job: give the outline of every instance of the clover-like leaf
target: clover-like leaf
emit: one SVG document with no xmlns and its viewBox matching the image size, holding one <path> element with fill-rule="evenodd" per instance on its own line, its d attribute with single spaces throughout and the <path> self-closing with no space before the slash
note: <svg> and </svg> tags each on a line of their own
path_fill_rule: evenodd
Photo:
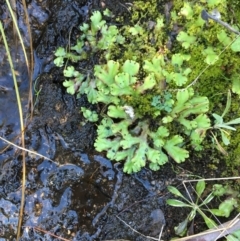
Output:
<svg viewBox="0 0 240 241">
<path fill-rule="evenodd" d="M 122 68 L 123 72 L 127 73 L 131 76 L 134 76 L 138 73 L 140 65 L 138 65 L 140 64 L 132 60 L 126 60 L 124 63 Z M 136 83 L 134 82 L 132 83 L 131 81 L 130 84 Z"/>
<path fill-rule="evenodd" d="M 105 84 L 107 85 L 107 86 L 112 84 L 114 81 L 115 77 L 117 74 L 119 70 L 119 63 L 112 60 L 109 60 L 105 66 L 96 65 L 94 69 L 94 72 L 95 76 Z"/>
<path fill-rule="evenodd" d="M 58 67 L 62 67 L 64 64 L 64 58 L 62 57 L 58 57 L 54 59 L 54 64 Z"/>
<path fill-rule="evenodd" d="M 131 153 L 131 149 L 125 149 L 127 150 L 119 151 L 117 152 L 114 158 L 114 160 L 119 161 L 124 160 L 128 159 L 127 158 L 130 154 L 128 153 Z"/>
<path fill-rule="evenodd" d="M 154 171 L 156 171 L 160 170 L 160 165 L 157 163 L 152 163 L 152 161 L 149 165 L 149 168 Z"/>
<path fill-rule="evenodd" d="M 144 167 L 146 164 L 146 158 L 145 154 L 146 154 L 145 150 L 142 148 L 140 147 L 135 151 L 134 156 L 132 159 L 132 162 L 136 164 L 138 165 L 136 166 Z"/>
<path fill-rule="evenodd" d="M 186 49 L 188 49 L 191 45 L 195 43 L 196 39 L 196 37 L 188 35 L 186 32 L 182 31 L 178 34 L 177 39 L 180 42 L 182 42 L 182 46 Z"/>
<path fill-rule="evenodd" d="M 112 124 L 111 128 L 113 133 L 116 135 L 118 134 L 122 136 L 123 138 L 127 138 L 130 134 L 129 135 L 128 127 L 131 123 L 132 122 L 127 119 L 124 120 L 117 123 Z"/>
<path fill-rule="evenodd" d="M 179 90 L 177 93 L 177 101 L 178 101 L 177 103 L 182 105 L 187 102 L 189 98 L 189 94 L 188 89 L 182 89 L 184 90 Z"/>
<path fill-rule="evenodd" d="M 108 27 L 105 24 L 101 29 L 102 38 L 97 42 L 97 47 L 100 49 L 105 50 L 111 47 L 116 41 L 117 35 L 118 35 L 118 31 L 117 27 L 113 25 Z"/>
<path fill-rule="evenodd" d="M 97 129 L 98 137 L 99 138 L 102 140 L 104 138 L 105 138 L 109 137 L 113 135 L 113 133 L 111 129 L 112 123 L 113 125 L 113 120 L 110 118 L 104 118 L 101 122 Z"/>
<path fill-rule="evenodd" d="M 114 146 L 118 144 L 118 142 L 117 141 L 113 141 L 109 139 L 105 138 L 103 139 L 99 137 L 98 137 L 95 142 L 94 145 L 95 149 L 100 152 L 105 151 L 112 148 Z"/>
<path fill-rule="evenodd" d="M 217 35 L 218 40 L 225 46 L 229 45 L 230 44 L 232 40 L 231 39 L 227 34 L 225 30 L 221 30 Z"/>
<path fill-rule="evenodd" d="M 137 144 L 141 141 L 138 137 L 134 137 L 130 135 L 127 135 L 121 142 L 120 140 L 120 145 L 123 149 L 127 149 L 132 147 L 136 144 Z"/>
<path fill-rule="evenodd" d="M 81 107 L 81 112 L 82 110 L 83 115 L 88 121 L 93 122 L 99 121 L 98 120 L 98 113 L 97 115 L 96 111 L 92 111 L 84 107 Z"/>
<path fill-rule="evenodd" d="M 164 148 L 171 157 L 178 163 L 184 162 L 186 158 L 190 157 L 189 156 L 189 152 L 186 150 L 178 146 L 178 145 L 183 143 L 183 138 L 181 136 L 177 135 L 175 135 L 169 140 L 167 140 L 165 146 L 164 144 Z"/>
<path fill-rule="evenodd" d="M 118 105 L 120 101 L 120 98 L 119 100 L 118 96 L 109 95 L 102 92 L 98 92 L 97 96 L 95 96 L 96 102 L 108 104 L 113 104 Z"/>
<path fill-rule="evenodd" d="M 80 26 L 80 30 L 84 32 L 84 33 L 88 33 L 87 32 L 89 29 L 89 24 L 84 23 Z"/>
<path fill-rule="evenodd" d="M 168 137 L 169 135 L 169 130 L 164 126 L 160 126 L 157 130 L 156 134 L 160 137 Z"/>
<path fill-rule="evenodd" d="M 191 115 L 192 114 L 199 114 L 206 113 L 209 109 L 209 100 L 207 97 L 199 96 L 198 96 L 191 99 L 186 103 L 189 105 L 186 105 L 185 110 L 182 111 L 181 114 L 182 117 L 187 117 Z"/>
<path fill-rule="evenodd" d="M 181 73 L 174 73 L 173 76 L 173 80 L 176 84 L 177 86 L 181 86 L 185 84 L 188 80 L 188 78 Z"/>
<path fill-rule="evenodd" d="M 111 105 L 108 108 L 108 113 L 107 111 L 108 116 L 115 118 L 127 118 L 127 116 L 123 108 L 123 107 Z"/>
<path fill-rule="evenodd" d="M 115 82 L 111 84 L 110 89 L 113 96 L 130 95 L 133 93 L 133 89 L 130 84 L 130 75 L 127 73 L 123 73 L 125 72 L 121 73 L 120 73 L 115 76 Z"/>
<path fill-rule="evenodd" d="M 206 57 L 204 61 L 208 64 L 211 65 L 212 65 L 219 59 L 218 55 L 215 53 L 212 47 L 208 47 L 208 48 L 202 51 L 203 55 L 207 56 Z"/>
<path fill-rule="evenodd" d="M 238 203 L 236 199 L 234 198 L 230 198 L 228 199 L 227 199 L 220 204 L 219 206 L 219 210 L 222 211 L 222 216 L 226 217 L 227 218 L 229 217 L 231 213 L 234 209 L 234 208 L 238 206 Z"/>
<path fill-rule="evenodd" d="M 144 91 L 149 89 L 153 89 L 153 86 L 154 88 L 156 84 L 157 84 L 153 73 L 148 75 L 144 78 L 144 80 L 143 84 L 137 87 L 137 89 L 140 93 L 144 92 Z"/>
<path fill-rule="evenodd" d="M 84 43 L 84 42 L 80 40 L 78 40 L 76 45 L 71 47 L 71 50 L 75 50 L 76 52 L 80 54 L 81 52 L 82 54 Z"/>
<path fill-rule="evenodd" d="M 141 170 L 142 166 L 138 163 L 135 163 L 131 161 L 126 161 L 128 162 L 125 162 L 124 166 L 123 171 L 129 174 L 134 173 L 135 173 Z"/>
<path fill-rule="evenodd" d="M 231 49 L 235 52 L 240 52 L 240 38 L 239 37 L 236 39 L 236 42 L 235 40 L 231 46 Z"/>
<path fill-rule="evenodd" d="M 54 55 L 58 57 L 65 57 L 66 56 L 66 52 L 64 48 L 63 47 L 59 47 L 55 53 Z"/>
<path fill-rule="evenodd" d="M 199 115 L 193 120 L 196 121 L 198 129 L 199 128 L 208 128 L 212 125 L 211 124 L 210 120 L 206 114 L 201 114 Z"/>
<path fill-rule="evenodd" d="M 139 25 L 138 24 L 134 25 L 134 27 L 130 27 L 129 30 L 129 31 L 133 36 L 138 35 L 142 35 L 144 33 L 144 29 Z"/>
<path fill-rule="evenodd" d="M 146 60 L 144 62 L 143 69 L 148 73 L 154 73 L 155 76 L 157 80 L 161 80 L 164 79 L 164 76 L 162 72 L 162 68 L 165 64 L 165 63 L 164 59 L 162 55 L 155 57 L 150 61 Z"/>
<path fill-rule="evenodd" d="M 183 61 L 187 61 L 190 60 L 191 56 L 190 55 L 182 54 L 178 54 L 180 53 L 172 55 L 172 65 L 174 66 L 176 65 L 180 67 L 181 65 L 182 67 Z"/>
<path fill-rule="evenodd" d="M 68 66 L 67 69 L 64 70 L 63 73 L 64 71 L 64 76 L 67 77 L 75 77 L 80 74 L 77 70 L 76 72 L 73 66 Z"/>
<path fill-rule="evenodd" d="M 116 156 L 117 157 L 120 144 L 119 142 L 120 138 L 119 137 L 115 138 L 112 142 L 112 146 L 106 150 L 107 152 L 107 158 L 109 158 L 111 160 L 116 160 Z M 104 141 L 103 139 L 102 141 Z"/>
<path fill-rule="evenodd" d="M 94 35 L 99 29 L 100 31 L 100 28 L 107 22 L 104 20 L 102 20 L 102 16 L 100 12 L 101 11 L 94 11 L 92 14 L 91 18 L 90 16 L 91 22 L 91 30 L 93 33 Z"/>
<path fill-rule="evenodd" d="M 159 161 L 161 153 L 160 151 L 149 147 L 147 149 L 146 155 L 147 153 L 148 160 L 149 160 L 154 163 L 159 163 Z"/>
<path fill-rule="evenodd" d="M 71 80 L 66 80 L 63 82 L 63 86 L 67 88 L 67 93 L 72 94 L 70 95 L 74 95 L 76 91 L 75 84 L 75 82 Z"/>
<path fill-rule="evenodd" d="M 188 19 L 191 19 L 193 15 L 193 11 L 192 7 L 189 2 L 184 2 L 184 4 L 183 8 L 181 8 L 180 14 L 185 16 L 187 20 Z"/>
</svg>

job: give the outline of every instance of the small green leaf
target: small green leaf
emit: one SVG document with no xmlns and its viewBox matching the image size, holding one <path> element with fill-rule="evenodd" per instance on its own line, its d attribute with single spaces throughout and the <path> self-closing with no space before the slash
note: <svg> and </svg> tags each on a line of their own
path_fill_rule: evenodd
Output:
<svg viewBox="0 0 240 241">
<path fill-rule="evenodd" d="M 119 63 L 112 60 L 109 60 L 105 66 L 96 65 L 94 69 L 94 72 L 95 76 L 105 84 L 108 86 L 112 84 L 114 81 L 119 69 Z"/>
<path fill-rule="evenodd" d="M 201 181 L 198 181 L 196 186 L 196 190 L 198 197 L 199 198 L 200 198 L 202 194 L 205 189 L 205 185 L 206 187 L 205 182 L 204 180 L 199 180 Z"/>
<path fill-rule="evenodd" d="M 162 120 L 162 121 L 164 124 L 169 123 L 173 121 L 173 118 L 170 116 L 165 116 Z"/>
<path fill-rule="evenodd" d="M 127 137 L 126 135 L 122 141 L 120 141 L 120 145 L 123 149 L 127 149 L 130 148 L 136 144 L 137 144 L 141 141 L 138 137 L 134 137 L 130 135 L 127 135 Z"/>
<path fill-rule="evenodd" d="M 224 217 L 228 218 L 233 210 L 234 210 L 235 206 L 236 208 L 238 204 L 236 199 L 232 198 L 228 198 L 230 199 L 227 199 L 220 204 L 219 206 L 219 210 L 222 211 Z"/>
<path fill-rule="evenodd" d="M 149 160 L 154 163 L 159 163 L 160 158 L 161 154 L 162 153 L 158 150 L 156 150 L 152 148 L 148 147 L 148 149 L 146 153 L 148 158 L 148 160 Z"/>
<path fill-rule="evenodd" d="M 130 161 L 126 161 L 128 162 L 125 162 L 124 166 L 123 171 L 129 174 L 134 173 L 140 171 L 142 167 L 140 167 L 142 166 L 138 164 L 140 163 L 134 163 Z"/>
<path fill-rule="evenodd" d="M 89 24 L 83 23 L 84 24 L 80 26 L 80 30 L 86 33 L 87 32 L 89 28 Z"/>
<path fill-rule="evenodd" d="M 134 27 L 130 27 L 129 30 L 130 33 L 134 36 L 140 34 L 138 35 L 142 35 L 144 31 L 144 30 L 140 25 L 136 24 Z"/>
<path fill-rule="evenodd" d="M 174 228 L 176 235 L 183 236 L 184 236 L 187 231 L 188 218 L 185 219 L 185 220 L 180 223 L 177 227 L 174 227 Z"/>
<path fill-rule="evenodd" d="M 67 77 L 76 77 L 77 73 L 78 75 L 79 73 L 77 70 L 76 72 L 73 66 L 68 66 L 67 69 L 64 70 L 63 73 L 64 71 L 64 76 Z"/>
<path fill-rule="evenodd" d="M 220 4 L 226 2 L 222 0 L 207 0 L 207 3 L 209 7 L 214 7 L 219 5 Z"/>
<path fill-rule="evenodd" d="M 184 2 L 184 4 L 183 8 L 181 8 L 180 14 L 185 16 L 187 19 L 191 19 L 193 15 L 193 10 L 189 2 Z"/>
<path fill-rule="evenodd" d="M 168 186 L 167 188 L 169 192 L 170 192 L 175 195 L 184 198 L 182 199 L 186 199 L 181 193 L 178 189 L 173 186 Z"/>
<path fill-rule="evenodd" d="M 240 97 L 240 79 L 238 74 L 233 74 L 231 78 L 232 80 L 232 89 L 233 93 L 235 93 L 239 95 Z"/>
<path fill-rule="evenodd" d="M 63 82 L 63 86 L 67 88 L 67 93 L 72 94 L 70 95 L 74 95 L 76 91 L 75 84 L 75 82 L 71 80 L 66 80 Z"/>
<path fill-rule="evenodd" d="M 112 12 L 107 8 L 103 11 L 103 15 L 108 17 L 112 17 Z"/>
<path fill-rule="evenodd" d="M 212 115 L 215 119 L 215 123 L 218 124 L 222 124 L 223 123 L 223 119 L 222 116 L 217 115 L 219 114 L 213 113 Z"/>
<path fill-rule="evenodd" d="M 100 152 L 105 151 L 114 146 L 118 143 L 116 142 L 114 142 L 108 139 L 104 139 L 104 140 L 98 137 L 95 142 L 94 145 L 94 146 L 96 149 L 96 150 Z"/>
<path fill-rule="evenodd" d="M 173 76 L 173 80 L 176 84 L 177 86 L 181 86 L 185 84 L 188 80 L 188 78 L 181 73 L 174 73 Z"/>
<path fill-rule="evenodd" d="M 171 206 L 178 207 L 191 207 L 191 205 L 185 203 L 179 200 L 175 199 L 170 199 L 166 200 L 166 203 Z"/>
<path fill-rule="evenodd" d="M 226 146 L 230 144 L 230 141 L 227 135 L 224 131 L 220 129 L 222 140 L 224 144 L 225 146 L 226 144 Z"/>
<path fill-rule="evenodd" d="M 225 30 L 221 30 L 220 33 L 217 34 L 217 37 L 221 43 L 225 46 L 229 45 L 231 42 L 232 41 L 230 37 L 228 37 L 227 32 L 226 34 Z"/>
<path fill-rule="evenodd" d="M 97 31 L 101 29 L 101 27 L 107 22 L 104 20 L 102 20 L 102 16 L 100 12 L 98 11 L 94 11 L 92 14 L 91 18 L 90 16 L 91 22 L 91 32 L 92 30 L 93 34 L 96 34 Z"/>
<path fill-rule="evenodd" d="M 202 51 L 203 55 L 205 55 L 206 56 L 205 61 L 207 64 L 212 65 L 219 59 L 218 55 L 215 53 L 212 47 L 208 47 L 208 48 Z"/>
<path fill-rule="evenodd" d="M 226 194 L 226 187 L 222 186 L 224 185 L 218 184 L 214 184 L 212 188 L 213 194 L 215 196 L 220 197 Z"/>
<path fill-rule="evenodd" d="M 108 113 L 107 111 L 108 116 L 115 118 L 127 118 L 127 115 L 122 107 L 118 106 L 110 105 L 108 108 Z"/>
<path fill-rule="evenodd" d="M 182 67 L 183 61 L 187 61 L 190 60 L 191 56 L 190 55 L 182 54 L 177 53 L 179 54 L 174 54 L 172 57 L 172 65 L 174 66 L 176 65 L 180 67 L 181 65 Z"/>
<path fill-rule="evenodd" d="M 156 80 L 158 80 L 160 81 L 164 79 L 164 76 L 162 72 L 162 67 L 165 66 L 165 62 L 163 56 L 161 55 L 162 56 L 152 57 L 154 58 L 150 61 L 146 60 L 144 62 L 143 69 L 148 73 L 154 73 Z"/>
<path fill-rule="evenodd" d="M 55 53 L 55 56 L 60 57 L 65 57 L 66 56 L 66 52 L 64 48 L 63 47 L 59 47 Z"/>
<path fill-rule="evenodd" d="M 182 46 L 186 49 L 188 49 L 191 45 L 195 43 L 196 39 L 196 37 L 188 35 L 186 32 L 181 31 L 178 35 L 177 38 L 178 41 L 181 42 L 182 42 Z"/>
<path fill-rule="evenodd" d="M 137 90 L 141 93 L 145 91 L 146 90 L 151 89 L 156 85 L 156 81 L 153 73 L 148 75 L 146 75 L 148 76 L 144 78 L 144 83 L 141 85 L 137 87 Z"/>
<path fill-rule="evenodd" d="M 81 107 L 81 112 L 82 110 L 83 115 L 88 121 L 93 122 L 99 121 L 98 120 L 98 113 L 97 115 L 96 111 L 92 111 L 84 107 Z"/>
<path fill-rule="evenodd" d="M 237 118 L 228 122 L 224 123 L 226 125 L 233 125 L 240 124 L 240 118 Z"/>
<path fill-rule="evenodd" d="M 76 45 L 72 47 L 71 46 L 71 50 L 75 50 L 76 52 L 80 54 L 83 50 L 84 42 L 79 40 L 78 40 Z"/>
<path fill-rule="evenodd" d="M 211 202 L 214 197 L 213 193 L 211 192 L 204 200 L 200 206 L 206 205 L 210 202 Z"/>
<path fill-rule="evenodd" d="M 178 163 L 184 162 L 186 158 L 190 157 L 189 156 L 189 152 L 186 150 L 178 146 L 180 144 L 183 142 L 183 138 L 181 136 L 177 135 L 175 135 L 169 140 L 167 140 L 165 146 L 164 144 L 164 148 L 171 157 Z"/>
<path fill-rule="evenodd" d="M 113 135 L 113 133 L 111 129 L 112 123 L 113 125 L 113 120 L 110 118 L 104 118 L 101 122 L 99 126 L 98 127 L 97 131 L 98 135 L 98 138 L 103 139 L 109 137 Z"/>
<path fill-rule="evenodd" d="M 215 221 L 211 219 L 204 214 L 205 213 L 199 212 L 200 214 L 203 218 L 205 223 L 209 229 L 216 228 L 217 226 L 218 225 L 214 222 Z"/>
<path fill-rule="evenodd" d="M 126 60 L 123 65 L 122 69 L 126 74 L 127 72 L 130 76 L 134 76 L 138 73 L 140 65 L 138 65 L 140 64 L 136 62 L 131 60 Z M 132 81 L 131 84 L 133 84 Z"/>
<path fill-rule="evenodd" d="M 240 38 L 239 37 L 236 39 L 236 42 L 235 40 L 231 46 L 231 49 L 235 52 L 240 52 Z"/>
</svg>

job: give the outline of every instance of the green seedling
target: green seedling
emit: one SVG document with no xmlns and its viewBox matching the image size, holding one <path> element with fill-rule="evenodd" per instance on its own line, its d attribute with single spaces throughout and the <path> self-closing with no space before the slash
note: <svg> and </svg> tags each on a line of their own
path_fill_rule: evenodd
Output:
<svg viewBox="0 0 240 241">
<path fill-rule="evenodd" d="M 229 111 L 231 104 L 231 93 L 232 92 L 228 91 L 227 101 L 226 106 L 221 116 L 215 113 L 212 114 L 213 118 L 214 116 L 215 121 L 214 125 L 211 128 L 211 129 L 216 130 L 220 132 L 222 141 L 226 146 L 230 144 L 230 131 L 236 131 L 236 128 L 232 126 L 240 124 L 240 118 L 237 118 L 233 120 L 226 122 L 224 121 L 224 117 Z M 213 132 L 212 134 L 220 150 L 222 150 L 223 153 L 225 153 L 224 149 L 220 144 L 217 139 L 215 134 L 214 136 Z"/>
<path fill-rule="evenodd" d="M 223 186 L 219 184 L 213 185 L 212 190 L 204 199 L 203 196 L 206 190 L 206 184 L 204 180 L 201 180 L 197 182 L 195 190 L 196 192 L 196 198 L 195 202 L 190 195 L 188 200 L 178 189 L 172 186 L 168 186 L 168 191 L 174 195 L 184 200 L 183 201 L 176 199 L 168 199 L 166 204 L 176 207 L 188 208 L 192 210 L 190 212 L 185 220 L 178 225 L 175 229 L 176 234 L 182 236 L 186 234 L 189 223 L 193 221 L 197 214 L 198 214 L 203 218 L 205 223 L 209 229 L 217 227 L 217 225 L 213 219 L 208 216 L 212 215 L 224 217 L 229 217 L 230 213 L 236 208 L 238 204 L 236 192 L 232 190 L 227 186 Z M 220 199 L 220 204 L 218 208 L 214 209 L 210 209 L 206 206 L 215 198 L 223 197 L 224 195 L 228 195 L 226 199 L 222 201 Z"/>
<path fill-rule="evenodd" d="M 92 111 L 84 107 L 81 107 L 81 112 L 82 112 L 84 117 L 89 121 L 91 122 L 95 122 L 98 121 L 98 113 L 97 115 L 96 111 Z"/>
</svg>

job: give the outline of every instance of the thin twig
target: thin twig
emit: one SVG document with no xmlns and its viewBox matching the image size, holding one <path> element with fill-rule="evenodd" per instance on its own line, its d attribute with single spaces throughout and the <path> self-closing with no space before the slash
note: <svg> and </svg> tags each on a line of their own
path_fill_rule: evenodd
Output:
<svg viewBox="0 0 240 241">
<path fill-rule="evenodd" d="M 146 238 L 154 240 L 159 241 L 159 238 L 155 238 L 150 236 L 146 236 L 143 234 L 134 229 L 123 220 L 118 216 L 116 214 L 116 217 L 128 227 L 134 232 Z"/>
<path fill-rule="evenodd" d="M 40 157 L 52 162 L 56 164 L 56 162 L 45 156 L 38 153 L 34 151 L 32 151 L 28 149 L 22 147 L 11 142 L 0 136 L 0 139 L 9 144 L 10 145 L 11 145 L 19 149 L 27 152 L 31 154 L 33 154 Z"/>
</svg>

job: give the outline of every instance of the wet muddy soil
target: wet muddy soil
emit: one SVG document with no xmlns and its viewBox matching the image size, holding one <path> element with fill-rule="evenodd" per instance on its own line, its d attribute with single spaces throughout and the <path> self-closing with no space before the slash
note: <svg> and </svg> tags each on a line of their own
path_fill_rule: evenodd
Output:
<svg viewBox="0 0 240 241">
<path fill-rule="evenodd" d="M 175 209 L 166 206 L 165 200 L 169 197 L 166 189 L 167 185 L 179 185 L 184 178 L 192 172 L 200 176 L 209 177 L 218 175 L 218 172 L 206 173 L 204 168 L 211 160 L 206 157 L 204 163 L 198 159 L 176 171 L 173 162 L 165 166 L 159 171 L 155 173 L 146 168 L 137 174 L 127 175 L 122 173 L 122 166 L 117 163 L 113 163 L 104 158 L 104 153 L 96 153 L 93 148 L 93 144 L 96 133 L 96 125 L 85 122 L 79 111 L 80 107 L 88 107 L 89 105 L 84 97 L 79 99 L 69 95 L 62 86 L 63 77 L 62 70 L 53 66 L 53 53 L 59 45 L 66 46 L 69 40 L 69 33 L 72 40 L 78 31 L 77 27 L 89 17 L 89 11 L 106 6 L 116 13 L 120 14 L 127 11 L 124 2 L 115 1 L 36 1 L 30 1 L 28 5 L 33 33 L 33 40 L 35 52 L 34 85 L 34 116 L 32 120 L 27 122 L 26 135 L 26 145 L 28 149 L 45 156 L 44 158 L 33 153 L 29 153 L 26 160 L 27 170 L 27 178 L 24 217 L 21 240 L 61 240 L 59 237 L 74 241 L 83 240 L 111 240 L 120 239 L 141 241 L 150 239 L 150 237 L 158 238 L 162 230 L 162 240 L 168 240 L 174 236 L 173 228 L 186 217 L 185 211 L 180 209 L 177 214 Z M 22 158 L 19 149 L 0 140 L 0 241 L 15 240 L 21 198 Z M 0 85 L 5 89 L 0 90 L 0 136 L 19 145 L 19 126 L 18 115 L 14 91 L 9 70 L 1 65 Z M 24 65 L 20 68 L 21 79 L 19 83 L 24 109 L 26 111 L 28 80 Z M 1 17 L 6 23 L 9 18 L 6 7 L 3 1 L 0 11 Z M 23 20 L 19 14 L 19 22 L 21 31 L 27 36 L 26 27 Z M 19 2 L 17 6 L 22 12 L 22 7 Z M 6 28 L 12 29 L 9 23 Z M 7 63 L 6 59 L 0 63 Z M 25 43 L 29 41 L 26 36 Z M 12 36 L 9 30 L 9 38 Z"/>
</svg>

